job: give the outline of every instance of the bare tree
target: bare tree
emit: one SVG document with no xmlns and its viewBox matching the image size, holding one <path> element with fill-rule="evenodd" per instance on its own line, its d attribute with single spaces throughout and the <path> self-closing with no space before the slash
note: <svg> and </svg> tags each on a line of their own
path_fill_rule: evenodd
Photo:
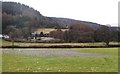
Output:
<svg viewBox="0 0 120 74">
<path fill-rule="evenodd" d="M 104 26 L 102 25 L 99 29 L 95 31 L 94 37 L 95 41 L 101 41 L 106 43 L 106 46 L 108 46 L 110 41 L 111 41 L 111 31 L 109 26 Z"/>
<path fill-rule="evenodd" d="M 65 36 L 64 34 L 65 37 L 63 38 L 68 39 L 65 41 L 70 42 L 88 42 L 94 40 L 92 38 L 92 34 L 94 31 L 94 29 L 93 29 L 89 26 L 85 24 L 77 22 L 78 23 L 74 23 L 69 26 L 69 30 L 65 32 Z"/>
<path fill-rule="evenodd" d="M 16 39 L 17 38 L 21 36 L 21 33 L 20 35 L 21 31 L 14 26 L 8 26 L 5 31 L 6 31 L 7 35 L 8 34 L 12 41 L 12 46 L 14 46 L 14 42 Z"/>
<path fill-rule="evenodd" d="M 63 40 L 63 38 L 64 32 L 60 29 L 56 29 L 58 30 L 52 31 L 50 32 L 50 36 L 55 37 L 53 38 L 57 38 Z"/>
</svg>

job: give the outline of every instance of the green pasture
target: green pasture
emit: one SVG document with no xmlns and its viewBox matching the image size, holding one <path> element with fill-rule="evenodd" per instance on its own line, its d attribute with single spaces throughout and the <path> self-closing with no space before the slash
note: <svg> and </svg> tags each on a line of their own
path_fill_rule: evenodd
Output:
<svg viewBox="0 0 120 74">
<path fill-rule="evenodd" d="M 37 33 L 44 32 L 42 33 L 47 34 L 51 32 L 52 31 L 56 31 L 58 29 L 50 28 L 41 28 L 39 29 L 38 29 L 34 32 L 39 32 Z M 60 29 L 63 31 L 67 31 L 69 29 Z"/>
<path fill-rule="evenodd" d="M 63 47 L 63 50 L 71 50 L 79 52 L 90 53 L 103 54 L 108 56 L 98 57 L 92 57 L 76 56 L 66 56 L 68 57 L 64 56 L 40 56 L 26 55 L 4 54 L 2 56 L 2 68 L 3 72 L 118 72 L 118 48 L 72 48 L 70 49 L 66 48 L 64 49 Z M 53 49 L 53 50 L 57 50 L 57 49 Z M 58 48 L 59 51 L 61 48 L 60 49 Z"/>
</svg>

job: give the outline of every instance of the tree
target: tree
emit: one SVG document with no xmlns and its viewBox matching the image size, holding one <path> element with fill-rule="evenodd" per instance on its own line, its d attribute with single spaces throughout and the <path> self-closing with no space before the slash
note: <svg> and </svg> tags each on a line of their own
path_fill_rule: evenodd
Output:
<svg viewBox="0 0 120 74">
<path fill-rule="evenodd" d="M 60 29 L 56 29 L 58 30 L 52 31 L 50 32 L 50 36 L 55 37 L 53 38 L 57 38 L 63 40 L 63 38 L 64 32 Z"/>
<path fill-rule="evenodd" d="M 111 41 L 111 32 L 110 27 L 106 26 L 104 26 L 102 25 L 99 29 L 94 32 L 94 37 L 95 41 L 101 41 L 106 43 L 106 46 L 108 46 L 110 41 Z"/>
<path fill-rule="evenodd" d="M 44 33 L 42 32 L 41 31 L 39 36 L 42 37 L 44 36 Z"/>
<path fill-rule="evenodd" d="M 14 46 L 14 41 L 15 41 L 17 37 L 18 39 L 21 35 L 21 31 L 14 26 L 8 26 L 5 31 L 8 36 L 9 34 L 10 39 L 11 37 L 12 42 L 12 46 Z"/>
<path fill-rule="evenodd" d="M 67 31 L 65 31 L 64 37 L 65 35 L 64 39 L 65 41 L 70 42 L 89 42 L 93 41 L 92 35 L 94 31 L 92 28 L 85 24 L 77 22 L 78 23 L 74 23 L 69 26 L 69 30 Z"/>
</svg>

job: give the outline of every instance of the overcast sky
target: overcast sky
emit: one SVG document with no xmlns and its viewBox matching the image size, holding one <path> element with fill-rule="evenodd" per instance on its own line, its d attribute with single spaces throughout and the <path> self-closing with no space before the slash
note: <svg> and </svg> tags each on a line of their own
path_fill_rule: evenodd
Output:
<svg viewBox="0 0 120 74">
<path fill-rule="evenodd" d="M 74 19 L 79 20 L 88 21 L 97 23 L 102 24 L 104 25 L 109 24 L 113 26 L 117 26 L 118 20 L 118 3 L 120 0 L 1 0 L 4 1 L 10 1 L 19 2 L 34 8 L 35 9 L 39 11 L 40 11 L 41 14 L 45 16 L 54 17 L 61 17 Z"/>
</svg>

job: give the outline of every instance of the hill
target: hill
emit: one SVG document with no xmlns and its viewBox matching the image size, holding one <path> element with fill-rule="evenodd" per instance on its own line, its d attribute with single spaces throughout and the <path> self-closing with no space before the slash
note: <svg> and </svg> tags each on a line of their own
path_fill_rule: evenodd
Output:
<svg viewBox="0 0 120 74">
<path fill-rule="evenodd" d="M 0 26 L 2 25 L 2 30 L 2 34 L 8 34 L 6 35 L 10 34 L 11 27 L 13 31 L 13 32 L 17 32 L 18 36 L 20 36 L 20 34 L 23 38 L 30 37 L 32 32 L 34 32 L 39 29 L 44 28 L 53 28 L 51 29 L 55 28 L 60 29 L 60 28 L 64 29 L 68 28 L 67 29 L 71 27 L 72 24 L 73 28 L 75 26 L 76 28 L 79 27 L 78 29 L 84 30 L 85 33 L 85 29 L 88 33 L 88 31 L 92 31 L 92 32 L 101 28 L 102 27 L 106 27 L 100 24 L 86 21 L 84 21 L 71 19 L 67 18 L 63 18 L 51 17 L 44 16 L 38 11 L 34 9 L 33 8 L 26 5 L 14 2 L 1 2 L 2 4 L 2 11 L 0 11 L 0 15 L 2 16 L 2 24 L 1 23 Z M 115 31 L 120 31 L 120 28 L 116 27 L 110 27 L 111 30 L 114 31 L 114 35 L 115 34 L 119 33 Z M 75 25 L 75 23 L 77 23 L 80 25 Z M 116 36 L 117 38 L 117 35 Z"/>
<path fill-rule="evenodd" d="M 86 24 L 92 28 L 96 29 L 100 27 L 100 24 L 89 22 L 76 20 L 72 19 L 64 18 L 48 17 L 46 17 L 41 14 L 40 13 L 39 11 L 35 10 L 31 7 L 27 6 L 23 4 L 12 2 L 2 2 L 2 14 L 3 22 L 2 20 L 3 24 L 3 27 L 2 25 L 3 31 L 7 26 L 12 25 L 13 25 L 17 27 L 22 27 L 27 26 L 28 23 L 32 25 L 33 28 L 43 27 L 56 28 L 54 27 L 61 28 L 66 28 L 66 26 L 68 26 L 73 23 L 78 22 Z"/>
<path fill-rule="evenodd" d="M 100 28 L 101 24 L 99 24 L 91 22 L 83 21 L 77 20 L 66 18 L 60 18 L 52 17 L 48 17 L 48 18 L 58 22 L 59 23 L 65 25 L 63 26 L 67 25 L 68 26 L 72 24 L 77 22 L 88 25 L 89 26 L 94 29 L 96 29 Z"/>
</svg>

